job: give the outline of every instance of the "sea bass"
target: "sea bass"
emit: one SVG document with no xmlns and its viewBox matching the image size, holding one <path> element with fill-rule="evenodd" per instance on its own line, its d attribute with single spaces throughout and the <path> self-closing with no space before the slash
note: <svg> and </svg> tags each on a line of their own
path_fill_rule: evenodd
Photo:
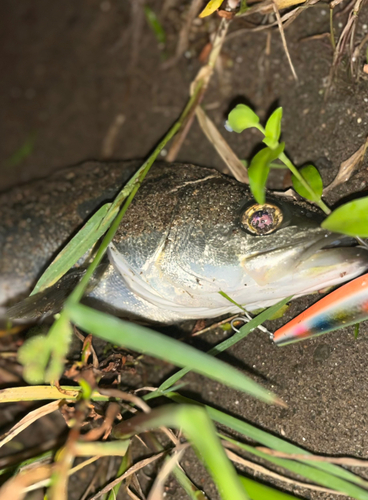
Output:
<svg viewBox="0 0 368 500">
<path fill-rule="evenodd" d="M 368 269 L 368 251 L 362 247 L 344 246 L 344 238 L 320 228 L 322 217 L 318 210 L 305 202 L 293 201 L 270 194 L 262 206 L 255 202 L 247 186 L 214 170 L 187 164 L 171 164 L 156 162 L 134 199 L 109 247 L 105 261 L 94 278 L 84 300 L 89 303 L 120 316 L 164 323 L 170 323 L 186 319 L 208 318 L 240 311 L 226 296 L 249 311 L 269 306 L 288 296 L 300 296 L 350 280 Z M 90 216 L 104 203 L 111 200 L 139 166 L 136 161 L 107 163 L 89 162 L 78 167 L 66 169 L 46 179 L 16 188 L 0 197 L 0 305 L 7 306 L 27 295 L 44 269 Z M 63 288 L 67 275 L 56 285 L 57 289 Z M 54 291 L 54 287 L 43 294 L 43 301 Z M 42 315 L 42 311 L 37 309 L 33 316 Z M 37 304 L 37 294 L 31 302 Z"/>
</svg>

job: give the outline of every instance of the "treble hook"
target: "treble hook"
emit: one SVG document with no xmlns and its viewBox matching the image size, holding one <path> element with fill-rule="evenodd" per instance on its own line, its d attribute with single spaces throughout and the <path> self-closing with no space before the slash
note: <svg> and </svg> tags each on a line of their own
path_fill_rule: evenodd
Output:
<svg viewBox="0 0 368 500">
<path fill-rule="evenodd" d="M 253 318 L 249 315 L 250 314 L 246 312 L 244 313 L 245 315 L 244 316 L 240 316 L 232 319 L 231 324 L 230 322 L 232 330 L 236 332 L 236 333 L 240 333 L 240 330 L 233 324 L 237 321 L 241 321 L 244 323 L 248 323 Z M 258 325 L 256 328 L 269 335 L 267 336 L 269 336 L 271 340 L 273 340 L 274 334 L 268 330 L 262 325 Z"/>
</svg>

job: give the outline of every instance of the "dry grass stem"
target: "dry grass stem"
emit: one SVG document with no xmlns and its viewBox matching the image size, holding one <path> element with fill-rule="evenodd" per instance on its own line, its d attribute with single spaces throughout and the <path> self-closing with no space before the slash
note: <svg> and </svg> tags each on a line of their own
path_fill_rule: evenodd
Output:
<svg viewBox="0 0 368 500">
<path fill-rule="evenodd" d="M 80 499 L 81 500 L 86 500 L 94 487 L 96 483 L 103 471 L 105 467 L 104 461 L 101 461 L 98 467 L 96 472 L 95 472 L 83 494 Z"/>
<path fill-rule="evenodd" d="M 17 435 L 28 427 L 33 423 L 43 417 L 55 411 L 61 407 L 64 403 L 63 401 L 54 401 L 47 404 L 30 412 L 16 424 L 4 435 L 1 437 L 0 444 L 0 448 L 13 439 Z"/>
<path fill-rule="evenodd" d="M 101 458 L 100 456 L 94 456 L 82 462 L 68 471 L 68 476 L 70 476 L 76 473 L 81 470 L 85 467 L 93 463 Z M 40 488 L 47 487 L 50 483 L 50 478 L 48 478 L 34 483 L 24 489 L 24 492 L 27 493 L 35 490 Z M 50 475 L 51 477 L 52 468 L 50 470 Z"/>
<path fill-rule="evenodd" d="M 103 422 L 101 426 L 97 428 L 91 430 L 85 434 L 80 437 L 84 441 L 95 441 L 99 439 L 103 436 L 105 440 L 111 432 L 112 425 L 116 417 L 120 411 L 120 406 L 116 403 L 110 403 L 107 408 L 105 417 Z"/>
<path fill-rule="evenodd" d="M 223 325 L 227 323 L 229 323 L 240 315 L 236 314 L 219 322 L 213 324 L 203 329 L 198 331 L 191 334 L 191 337 L 195 337 L 212 330 Z"/>
<path fill-rule="evenodd" d="M 149 494 L 147 500 L 162 500 L 164 497 L 164 486 L 165 482 L 176 466 L 178 466 L 183 454 L 185 450 L 181 449 L 182 450 L 174 452 L 170 458 L 166 460 L 163 466 L 157 475 Z"/>
<path fill-rule="evenodd" d="M 3 485 L 0 489 L 0 500 L 22 500 L 25 496 L 27 487 L 33 484 L 44 480 L 49 478 L 51 474 L 51 466 L 47 465 L 42 466 L 19 474 L 12 478 Z"/>
<path fill-rule="evenodd" d="M 290 67 L 295 80 L 297 81 L 298 79 L 294 66 L 291 59 L 289 51 L 287 45 L 283 26 L 278 7 L 277 6 L 276 2 L 275 1 L 273 6 L 277 21 L 283 45 Z"/>
<path fill-rule="evenodd" d="M 118 484 L 126 478 L 130 476 L 143 468 L 153 462 L 159 459 L 164 456 L 168 452 L 163 451 L 159 453 L 141 461 L 137 463 L 131 467 L 123 474 L 111 482 L 96 494 L 89 500 L 96 500 L 103 495 L 108 492 Z"/>
<path fill-rule="evenodd" d="M 246 169 L 234 152 L 220 133 L 212 121 L 201 107 L 197 107 L 196 112 L 197 118 L 202 130 L 211 144 L 213 145 L 219 155 L 223 160 L 235 178 L 240 182 L 248 184 L 249 180 Z"/>
<path fill-rule="evenodd" d="M 173 162 L 177 155 L 189 131 L 195 115 L 196 108 L 202 101 L 214 69 L 216 60 L 221 50 L 229 27 L 230 21 L 225 19 L 221 19 L 209 57 L 208 63 L 200 69 L 190 86 L 190 95 L 192 96 L 199 82 L 202 82 L 202 86 L 198 94 L 196 101 L 193 105 L 191 110 L 187 117 L 183 126 L 179 132 L 174 138 L 166 159 L 169 162 Z"/>
<path fill-rule="evenodd" d="M 287 28 L 303 11 L 319 2 L 321 0 L 307 0 L 302 5 L 295 8 L 287 12 L 281 16 L 281 20 L 284 28 Z M 260 31 L 267 30 L 279 25 L 277 20 L 268 24 L 257 25 L 247 28 L 241 28 L 231 33 L 227 36 L 226 40 L 229 40 L 245 33 L 255 32 Z M 273 2 L 270 0 L 266 0 L 266 1 L 256 5 L 247 10 L 242 16 L 248 16 L 255 13 L 259 13 L 265 15 L 271 13 L 273 10 Z"/>
<path fill-rule="evenodd" d="M 116 142 L 119 133 L 121 128 L 125 121 L 125 116 L 120 113 L 116 115 L 113 121 L 109 127 L 105 136 L 103 140 L 101 153 L 103 158 L 106 159 L 111 158 L 113 155 Z"/>
<path fill-rule="evenodd" d="M 263 452 L 275 457 L 291 459 L 298 460 L 309 460 L 319 462 L 324 462 L 337 464 L 347 466 L 368 467 L 368 460 L 357 459 L 348 457 L 331 457 L 319 456 L 304 454 L 290 454 L 274 450 L 264 447 L 256 447 L 256 449 Z"/>
<path fill-rule="evenodd" d="M 344 53 L 346 46 L 349 45 L 351 53 L 349 57 L 352 57 L 352 47 L 355 31 L 355 27 L 360 9 L 363 4 L 366 0 L 356 0 L 354 6 L 350 11 L 348 20 L 343 30 L 342 31 L 335 49 L 334 55 L 329 77 L 328 90 L 326 93 L 326 97 L 328 95 L 331 88 L 333 79 L 338 65 Z"/>
<path fill-rule="evenodd" d="M 317 486 L 291 479 L 285 476 L 276 473 L 260 465 L 256 464 L 241 457 L 230 450 L 226 449 L 226 453 L 229 459 L 233 462 L 248 468 L 257 473 L 262 474 L 290 485 L 299 487 L 311 490 L 325 493 L 332 494 L 344 497 L 350 496 L 324 487 Z M 226 448 L 231 443 L 223 443 Z"/>
<path fill-rule="evenodd" d="M 99 389 L 99 392 L 103 395 L 123 400 L 132 403 L 146 413 L 150 413 L 151 409 L 141 398 L 130 393 L 124 392 L 120 390 L 116 389 Z"/>
<path fill-rule="evenodd" d="M 160 427 L 160 430 L 164 433 L 165 433 L 168 438 L 173 442 L 175 446 L 179 446 L 180 445 L 180 441 L 176 436 L 173 431 L 168 428 L 163 426 L 164 427 Z"/>
<path fill-rule="evenodd" d="M 175 56 L 170 59 L 161 65 L 163 69 L 167 69 L 175 65 L 187 49 L 189 42 L 189 35 L 190 29 L 194 19 L 196 18 L 202 8 L 203 0 L 192 0 L 191 4 L 186 17 L 185 22 L 180 31 L 177 45 L 176 50 Z"/>
<path fill-rule="evenodd" d="M 352 52 L 351 63 L 351 72 L 354 77 L 358 78 L 359 76 L 360 53 L 364 47 L 368 40 L 368 33 L 367 33 L 357 47 L 353 48 Z"/>
</svg>

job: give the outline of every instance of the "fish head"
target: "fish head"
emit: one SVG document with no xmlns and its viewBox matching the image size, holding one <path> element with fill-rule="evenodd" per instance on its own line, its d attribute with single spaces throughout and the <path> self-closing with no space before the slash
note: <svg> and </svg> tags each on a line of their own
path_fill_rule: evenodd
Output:
<svg viewBox="0 0 368 500">
<path fill-rule="evenodd" d="M 133 293 L 154 305 L 177 314 L 182 318 L 214 317 L 229 312 L 239 312 L 239 307 L 225 298 L 224 294 L 249 311 L 269 306 L 286 297 L 304 295 L 352 279 L 368 268 L 368 252 L 360 247 L 351 247 L 351 239 L 346 240 L 320 227 L 323 216 L 317 209 L 307 203 L 290 200 L 280 196 L 269 196 L 264 205 L 257 204 L 251 196 L 246 186 L 228 180 L 225 186 L 222 175 L 192 187 L 174 191 L 177 197 L 174 203 L 164 193 L 152 209 L 145 199 L 144 207 L 149 221 L 144 230 L 136 231 L 114 241 L 109 250 L 110 261 Z M 160 224 L 164 211 L 167 224 Z M 170 208 L 169 217 L 164 209 L 167 204 Z M 127 225 L 131 227 L 128 214 Z M 147 206 L 154 212 L 147 212 Z"/>
</svg>

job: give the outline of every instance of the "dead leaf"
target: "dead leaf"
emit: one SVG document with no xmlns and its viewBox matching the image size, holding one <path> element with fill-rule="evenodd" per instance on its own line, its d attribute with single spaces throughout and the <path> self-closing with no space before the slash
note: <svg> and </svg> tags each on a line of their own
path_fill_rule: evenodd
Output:
<svg viewBox="0 0 368 500">
<path fill-rule="evenodd" d="M 341 163 L 338 173 L 334 180 L 323 190 L 324 195 L 325 194 L 339 185 L 348 181 L 353 174 L 360 166 L 364 158 L 368 145 L 368 137 L 366 142 L 348 159 Z"/>
<path fill-rule="evenodd" d="M 57 400 L 47 404 L 35 410 L 30 412 L 22 419 L 10 429 L 7 433 L 3 435 L 0 441 L 0 448 L 13 439 L 17 435 L 37 420 L 55 411 L 60 408 L 60 406 L 64 404 L 64 401 Z"/>
<path fill-rule="evenodd" d="M 222 136 L 212 121 L 201 107 L 197 107 L 196 114 L 201 127 L 208 140 L 212 143 L 216 150 L 228 167 L 231 172 L 238 181 L 247 184 L 249 183 L 248 175 L 246 169 L 239 159 Z"/>
<path fill-rule="evenodd" d="M 30 470 L 23 473 L 20 473 L 5 483 L 0 490 L 0 500 L 21 500 L 25 497 L 26 493 L 26 488 L 37 482 L 42 481 L 49 478 L 51 474 L 51 466 L 44 466 L 46 465 Z"/>
<path fill-rule="evenodd" d="M 305 3 L 306 0 L 275 0 L 275 5 L 276 3 L 277 7 L 279 10 L 291 7 L 292 6 L 300 4 Z"/>
</svg>

